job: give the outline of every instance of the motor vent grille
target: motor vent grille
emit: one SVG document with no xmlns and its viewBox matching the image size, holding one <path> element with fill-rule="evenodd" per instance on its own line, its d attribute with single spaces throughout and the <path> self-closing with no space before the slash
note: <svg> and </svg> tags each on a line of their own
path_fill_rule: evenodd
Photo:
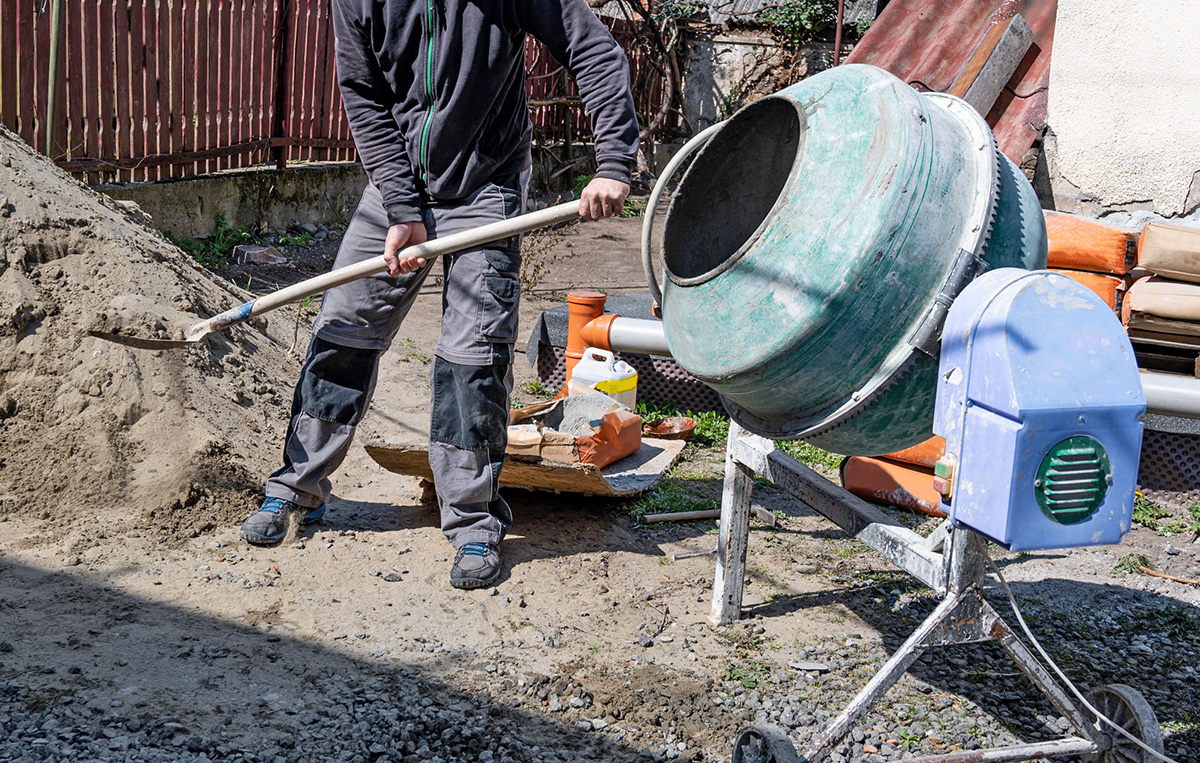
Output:
<svg viewBox="0 0 1200 763">
<path fill-rule="evenodd" d="M 1112 481 L 1111 468 L 1107 453 L 1099 442 L 1089 436 L 1075 436 L 1059 442 L 1045 456 L 1039 468 L 1035 482 L 1035 490 L 1038 503 L 1044 514 L 1056 523 L 1070 525 L 1085 521 L 1098 510 Z"/>
</svg>

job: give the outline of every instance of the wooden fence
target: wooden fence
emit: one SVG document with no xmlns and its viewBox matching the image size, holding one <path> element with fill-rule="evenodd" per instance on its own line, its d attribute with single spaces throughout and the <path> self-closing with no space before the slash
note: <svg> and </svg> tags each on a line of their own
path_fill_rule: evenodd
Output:
<svg viewBox="0 0 1200 763">
<path fill-rule="evenodd" d="M 272 162 L 281 167 L 290 161 L 351 160 L 356 158 L 336 82 L 329 0 L 0 0 L 0 121 L 61 166 L 93 183 L 166 179 Z M 539 138 L 570 141 L 585 133 L 586 121 L 574 92 L 552 58 L 531 40 L 527 51 L 534 124 Z M 636 49 L 631 56 L 642 113 L 654 112 L 650 101 L 662 92 L 659 72 Z M 611 21 L 618 38 L 632 39 L 631 24 Z"/>
</svg>

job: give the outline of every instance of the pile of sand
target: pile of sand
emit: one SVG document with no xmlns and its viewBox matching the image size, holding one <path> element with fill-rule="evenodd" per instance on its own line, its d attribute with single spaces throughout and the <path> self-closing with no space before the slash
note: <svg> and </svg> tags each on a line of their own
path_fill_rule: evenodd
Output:
<svg viewBox="0 0 1200 763">
<path fill-rule="evenodd" d="M 77 534 L 76 546 L 106 533 L 132 529 L 170 542 L 240 521 L 267 473 L 277 466 L 298 361 L 283 342 L 267 334 L 265 322 L 236 328 L 189 349 L 157 351 L 134 349 L 91 336 L 87 330 L 95 325 L 148 336 L 178 335 L 183 327 L 249 299 L 250 295 L 208 273 L 146 224 L 141 211 L 93 192 L 33 152 L 12 133 L 0 127 L 0 442 L 0 519 L 16 516 L 40 519 L 45 534 Z M 294 314 L 282 314 L 289 340 Z"/>
</svg>

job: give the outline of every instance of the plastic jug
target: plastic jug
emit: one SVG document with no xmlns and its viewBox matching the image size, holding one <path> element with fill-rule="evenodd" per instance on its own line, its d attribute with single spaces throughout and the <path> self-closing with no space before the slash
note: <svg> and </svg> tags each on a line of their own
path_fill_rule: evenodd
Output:
<svg viewBox="0 0 1200 763">
<path fill-rule="evenodd" d="M 593 348 L 587 348 L 572 372 L 572 381 L 592 387 L 622 403 L 632 410 L 636 403 L 637 372 L 627 363 L 615 359 L 611 351 Z"/>
</svg>

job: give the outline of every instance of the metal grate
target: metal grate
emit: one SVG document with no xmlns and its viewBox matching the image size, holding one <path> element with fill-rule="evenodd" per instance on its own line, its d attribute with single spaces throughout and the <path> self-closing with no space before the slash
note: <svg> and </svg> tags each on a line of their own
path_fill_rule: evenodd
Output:
<svg viewBox="0 0 1200 763">
<path fill-rule="evenodd" d="M 1148 430 L 1144 431 L 1139 477 L 1140 489 L 1149 498 L 1164 505 L 1183 507 L 1200 502 L 1200 436 Z"/>
<path fill-rule="evenodd" d="M 619 358 L 631 365 L 638 373 L 638 399 L 663 405 L 672 403 L 682 411 L 724 411 L 718 394 L 709 387 L 693 377 L 672 360 L 644 355 L 618 354 Z M 566 361 L 565 349 L 539 343 L 536 363 L 539 380 L 547 389 L 560 389 L 565 383 Z"/>
<path fill-rule="evenodd" d="M 1103 501 L 1111 476 L 1108 460 L 1102 446 L 1091 437 L 1077 436 L 1060 442 L 1047 453 L 1039 469 L 1036 484 L 1038 502 L 1044 513 L 1054 521 L 1066 525 L 1074 524 L 1085 520 L 1095 512 Z"/>
</svg>

